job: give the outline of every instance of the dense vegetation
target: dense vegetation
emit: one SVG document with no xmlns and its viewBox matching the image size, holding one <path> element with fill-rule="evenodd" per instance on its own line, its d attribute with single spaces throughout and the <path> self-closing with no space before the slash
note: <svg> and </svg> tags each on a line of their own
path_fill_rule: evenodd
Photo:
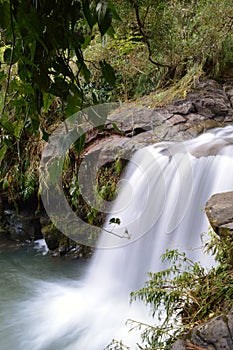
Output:
<svg viewBox="0 0 233 350">
<path fill-rule="evenodd" d="M 156 91 L 161 93 L 152 96 L 154 103 L 164 103 L 180 95 L 185 96 L 194 82 L 201 76 L 208 76 L 221 81 L 233 77 L 233 9 L 231 1 L 227 0 L 73 0 L 50 1 L 40 0 L 0 0 L 0 190 L 6 193 L 9 199 L 17 204 L 19 200 L 25 200 L 38 193 L 38 171 L 41 150 L 56 126 L 74 113 L 88 106 L 105 102 L 125 101 L 138 98 Z M 146 343 L 145 349 L 164 348 L 186 329 L 197 324 L 200 319 L 204 319 L 220 311 L 223 299 L 232 300 L 232 261 L 228 261 L 227 246 L 215 244 L 220 250 L 218 257 L 220 266 L 212 269 L 208 275 L 198 264 L 193 263 L 177 251 L 167 252 L 163 257 L 172 263 L 172 267 L 159 273 L 151 273 L 145 288 L 132 294 L 132 298 L 139 298 L 150 304 L 154 311 L 162 302 L 165 306 L 166 320 L 159 329 L 149 325 L 144 328 L 143 337 Z M 71 150 L 64 170 L 70 174 L 65 185 L 71 203 L 75 210 L 81 210 L 77 200 L 80 196 L 78 189 L 77 179 L 73 170 L 82 150 L 80 144 Z M 107 168 L 99 177 L 97 186 L 105 198 L 110 200 L 108 188 L 116 187 L 116 183 L 119 176 L 119 164 L 117 163 L 111 168 Z M 179 312 L 183 324 L 173 331 L 173 335 L 164 342 L 163 334 L 170 331 L 169 318 L 175 312 Z M 94 208 L 86 208 L 84 203 L 82 209 L 90 223 L 101 220 Z M 115 342 L 108 348 L 127 349 L 122 343 Z M 115 178 L 111 183 L 107 183 L 105 175 Z M 133 326 L 144 327 L 133 320 Z M 184 263 L 188 267 L 183 271 Z"/>
<path fill-rule="evenodd" d="M 149 278 L 144 287 L 138 291 L 131 293 L 132 302 L 136 299 L 143 300 L 151 309 L 153 317 L 157 320 L 157 324 L 145 324 L 132 319 L 128 321 L 131 327 L 138 329 L 141 333 L 143 345 L 138 345 L 138 349 L 145 350 L 160 349 L 169 350 L 171 345 L 194 327 L 228 310 L 232 307 L 233 290 L 233 280 L 232 275 L 233 263 L 232 256 L 233 242 L 230 236 L 221 239 L 211 230 L 209 231 L 210 239 L 205 246 L 206 253 L 212 252 L 216 257 L 219 266 L 211 268 L 208 272 L 198 263 L 191 260 L 183 253 L 176 250 L 167 250 L 162 257 L 162 261 L 167 263 L 169 267 L 159 272 L 147 274 Z M 120 341 L 114 341 L 106 349 L 123 350 L 129 348 Z"/>
<path fill-rule="evenodd" d="M 41 149 L 51 133 L 60 122 L 84 107 L 104 102 L 129 100 L 139 97 L 162 88 L 170 89 L 169 100 L 180 94 L 185 95 L 193 82 L 204 74 L 219 79 L 226 79 L 232 75 L 233 43 L 232 33 L 233 11 L 230 1 L 220 0 L 215 1 L 177 0 L 156 1 L 148 0 L 107 0 L 45 1 L 8 0 L 0 2 L 0 59 L 1 63 L 0 82 L 1 139 L 0 156 L 0 185 L 12 200 L 26 199 L 37 190 L 37 171 Z"/>
</svg>

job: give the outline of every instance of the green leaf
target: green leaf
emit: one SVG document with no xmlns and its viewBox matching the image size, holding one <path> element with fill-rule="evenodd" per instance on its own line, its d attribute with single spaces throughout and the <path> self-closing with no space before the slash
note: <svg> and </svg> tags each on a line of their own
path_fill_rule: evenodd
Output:
<svg viewBox="0 0 233 350">
<path fill-rule="evenodd" d="M 109 64 L 104 60 L 99 62 L 101 68 L 102 74 L 104 78 L 110 85 L 114 86 L 116 81 L 115 71 L 114 70 L 110 64 Z"/>
<path fill-rule="evenodd" d="M 112 12 L 108 6 L 107 2 L 104 0 L 97 2 L 97 4 L 96 9 L 98 21 L 98 25 L 100 32 L 102 36 L 106 33 L 112 22 Z"/>
<path fill-rule="evenodd" d="M 92 93 L 92 98 L 94 105 L 99 104 L 99 99 L 97 94 L 94 90 Z"/>
<path fill-rule="evenodd" d="M 42 138 L 43 140 L 47 142 L 48 142 L 50 136 L 41 126 Z"/>
<path fill-rule="evenodd" d="M 3 145 L 0 149 L 0 166 L 4 158 L 7 151 L 7 147 L 8 149 L 7 145 Z"/>
<path fill-rule="evenodd" d="M 6 75 L 4 71 L 0 71 L 0 82 L 5 79 L 3 78 L 7 76 Z M 0 63 L 1 65 L 1 61 Z"/>
<path fill-rule="evenodd" d="M 112 18 L 113 18 L 118 21 L 122 22 L 122 20 L 118 13 L 117 12 L 115 5 L 113 3 L 109 2 L 108 4 L 108 8 L 111 10 L 112 14 Z"/>
<path fill-rule="evenodd" d="M 26 98 L 20 98 L 13 100 L 11 104 L 11 105 L 16 107 L 19 108 L 24 107 L 27 103 L 25 99 Z"/>
<path fill-rule="evenodd" d="M 22 81 L 26 81 L 30 80 L 32 75 L 30 70 L 27 69 L 25 65 L 26 64 L 24 64 L 20 62 L 18 65 L 18 74 L 20 78 Z"/>
<path fill-rule="evenodd" d="M 0 4 L 0 27 L 3 28 L 7 28 L 9 27 L 10 19 L 10 7 L 8 1 L 1 1 Z"/>
<path fill-rule="evenodd" d="M 74 114 L 78 112 L 80 109 L 81 108 L 83 99 L 81 91 L 76 87 L 77 86 L 72 85 L 70 91 L 70 93 L 67 98 L 67 102 L 66 113 L 67 117 L 69 117 Z"/>
<path fill-rule="evenodd" d="M 110 25 L 106 33 L 107 33 L 108 36 L 114 39 L 115 37 L 116 32 L 115 31 L 112 25 Z"/>
<path fill-rule="evenodd" d="M 83 36 L 84 40 L 84 41 L 81 46 L 82 50 L 84 50 L 88 47 L 91 42 L 92 39 L 91 36 L 86 34 L 86 35 Z"/>
<path fill-rule="evenodd" d="M 82 131 L 81 135 L 78 140 L 74 142 L 74 147 L 78 154 L 80 154 L 82 151 L 84 147 L 86 139 L 86 134 L 83 132 Z M 81 129 L 82 128 L 79 128 L 79 134 Z"/>
<path fill-rule="evenodd" d="M 12 124 L 12 122 L 11 124 L 8 120 L 9 116 L 8 113 L 5 113 L 0 119 L 0 124 L 9 134 L 13 135 L 14 133 L 14 128 Z"/>
<path fill-rule="evenodd" d="M 90 1 L 88 0 L 82 0 L 82 3 L 84 15 L 91 30 L 92 30 L 92 29 L 96 22 L 96 20 L 95 16 L 92 15 L 90 7 Z"/>
<path fill-rule="evenodd" d="M 66 100 L 67 97 L 69 93 L 69 85 L 65 80 L 64 78 L 60 77 L 55 77 L 55 82 L 51 85 L 50 90 L 49 92 L 54 95 L 57 96 L 61 97 Z"/>
<path fill-rule="evenodd" d="M 51 105 L 54 100 L 54 96 L 48 93 L 45 93 L 44 91 L 43 96 L 43 100 L 44 104 L 43 107 L 46 113 L 47 112 L 48 112 Z"/>
<path fill-rule="evenodd" d="M 122 135 L 123 135 L 123 132 L 117 127 L 116 123 L 113 122 L 111 123 L 115 131 L 116 131 Z"/>
<path fill-rule="evenodd" d="M 90 70 L 89 70 L 84 62 L 83 62 L 79 65 L 81 66 L 80 71 L 84 78 L 87 83 L 90 81 L 90 77 L 91 75 Z"/>
<path fill-rule="evenodd" d="M 4 71 L 2 71 L 4 70 L 0 71 L 0 83 L 5 80 L 7 76 L 6 75 Z"/>
<path fill-rule="evenodd" d="M 19 138 L 22 130 L 24 126 L 24 121 L 22 120 L 18 120 L 20 121 L 16 121 L 13 123 L 14 131 L 14 136 L 17 138 Z"/>
<path fill-rule="evenodd" d="M 109 224 L 115 224 L 120 225 L 121 221 L 119 218 L 112 218 L 109 220 Z"/>
<path fill-rule="evenodd" d="M 10 48 L 6 48 L 4 52 L 4 54 L 3 58 L 5 63 L 9 64 L 13 63 L 12 60 L 13 56 L 12 58 L 12 49 Z"/>
<path fill-rule="evenodd" d="M 9 65 L 11 64 L 15 64 L 19 59 L 21 55 L 21 45 L 19 41 L 18 40 L 14 48 L 15 49 L 8 47 L 6 48 L 4 52 L 3 58 L 5 63 Z"/>
<path fill-rule="evenodd" d="M 9 183 L 7 178 L 4 178 L 2 186 L 2 189 L 5 190 L 9 187 Z"/>
<path fill-rule="evenodd" d="M 30 116 L 32 128 L 34 132 L 37 132 L 39 130 L 40 122 L 39 118 L 37 114 L 33 114 Z"/>
</svg>

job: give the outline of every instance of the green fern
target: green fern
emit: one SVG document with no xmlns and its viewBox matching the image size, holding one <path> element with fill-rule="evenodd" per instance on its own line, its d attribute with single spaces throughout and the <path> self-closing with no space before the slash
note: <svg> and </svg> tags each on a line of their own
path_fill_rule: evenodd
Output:
<svg viewBox="0 0 233 350">
<path fill-rule="evenodd" d="M 37 188 L 38 184 L 37 183 L 37 178 L 34 172 L 29 172 L 30 168 L 26 174 L 25 173 L 24 183 L 24 187 L 22 193 L 24 200 L 26 200 L 30 198 L 35 192 Z"/>
</svg>

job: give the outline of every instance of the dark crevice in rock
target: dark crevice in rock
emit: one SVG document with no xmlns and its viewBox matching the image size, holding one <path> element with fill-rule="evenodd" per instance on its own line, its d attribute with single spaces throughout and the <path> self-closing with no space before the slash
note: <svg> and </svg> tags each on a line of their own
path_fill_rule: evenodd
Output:
<svg viewBox="0 0 233 350">
<path fill-rule="evenodd" d="M 146 126 L 142 128 L 143 127 L 136 127 L 132 129 L 134 130 L 131 130 L 125 131 L 125 135 L 126 137 L 130 137 L 130 138 L 145 132 L 153 130 L 152 129 L 152 127 L 147 125 Z"/>
<path fill-rule="evenodd" d="M 143 99 L 138 101 L 124 104 L 110 114 L 105 128 L 100 131 L 96 128 L 91 129 L 85 118 L 80 122 L 83 129 L 88 125 L 88 132 L 86 136 L 86 141 L 83 153 L 80 157 L 81 160 L 83 155 L 88 156 L 92 154 L 98 164 L 105 164 L 112 161 L 118 157 L 128 159 L 140 148 L 149 145 L 155 144 L 165 141 L 182 141 L 191 139 L 212 128 L 233 124 L 233 79 L 222 85 L 213 80 L 207 79 L 202 79 L 196 83 L 194 88 L 188 93 L 186 99 L 183 98 L 163 106 L 153 107 L 153 103 L 148 103 Z M 0 201 L 0 214 L 6 209 L 5 198 L 2 197 L 2 206 Z M 211 155 L 217 152 L 218 148 L 217 145 L 214 151 L 206 149 L 206 156 Z M 233 222 L 233 218 L 222 223 L 221 229 L 223 231 L 227 228 L 222 226 Z M 48 158 L 44 155 L 45 164 L 52 155 L 48 153 Z M 30 206 L 35 210 L 33 200 Z M 77 209 L 82 212 L 82 207 Z M 201 155 L 197 152 L 195 156 Z M 5 237 L 3 233 L 0 237 Z M 63 239 L 59 237 L 59 242 Z"/>
</svg>

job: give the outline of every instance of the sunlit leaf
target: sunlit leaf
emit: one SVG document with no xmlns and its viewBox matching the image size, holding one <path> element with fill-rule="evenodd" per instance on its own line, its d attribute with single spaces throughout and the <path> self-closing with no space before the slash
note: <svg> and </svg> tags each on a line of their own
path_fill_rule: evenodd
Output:
<svg viewBox="0 0 233 350">
<path fill-rule="evenodd" d="M 100 32 L 102 36 L 106 33 L 112 22 L 112 12 L 108 6 L 108 3 L 105 1 L 100 1 L 97 3 L 96 10 L 98 18 L 98 25 Z"/>
</svg>

